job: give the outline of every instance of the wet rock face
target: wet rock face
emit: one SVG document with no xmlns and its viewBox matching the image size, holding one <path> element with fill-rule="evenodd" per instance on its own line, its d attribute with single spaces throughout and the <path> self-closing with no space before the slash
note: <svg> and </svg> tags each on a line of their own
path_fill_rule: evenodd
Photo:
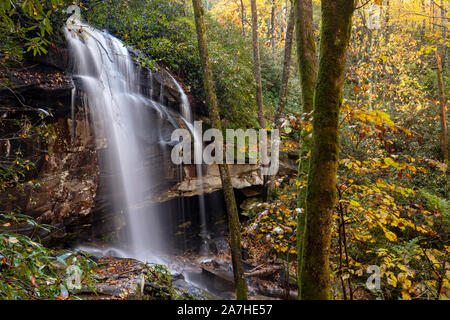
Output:
<svg viewBox="0 0 450 320">
<path fill-rule="evenodd" d="M 72 121 L 68 118 L 59 118 L 49 126 L 48 139 L 48 144 L 42 145 L 29 149 L 26 155 L 38 164 L 37 169 L 31 174 L 29 183 L 25 183 L 19 187 L 7 189 L 0 194 L 0 210 L 8 211 L 18 207 L 25 213 L 35 218 L 41 223 L 50 224 L 56 227 L 59 231 L 52 230 L 51 234 L 39 234 L 46 244 L 58 245 L 60 241 L 78 233 L 81 226 L 86 223 L 86 219 L 95 205 L 95 201 L 98 185 L 98 174 L 97 155 L 93 136 L 84 122 L 77 113 L 76 120 L 80 127 L 74 141 L 71 133 Z M 33 181 L 38 181 L 38 185 L 31 183 Z"/>
<path fill-rule="evenodd" d="M 98 180 L 98 175 L 97 154 L 95 148 L 93 136 L 84 120 L 80 119 L 76 120 L 79 124 L 75 141 L 72 147 L 72 140 L 70 127 L 72 122 L 70 119 L 59 119 L 52 127 L 53 132 L 50 139 L 49 150 L 51 154 L 45 164 L 42 171 L 42 188 L 36 191 L 33 197 L 37 200 L 31 207 L 27 208 L 27 212 L 35 212 L 39 214 L 39 220 L 46 222 L 61 222 L 66 219 L 81 216 L 87 216 L 95 204 L 95 198 L 97 190 Z"/>
</svg>

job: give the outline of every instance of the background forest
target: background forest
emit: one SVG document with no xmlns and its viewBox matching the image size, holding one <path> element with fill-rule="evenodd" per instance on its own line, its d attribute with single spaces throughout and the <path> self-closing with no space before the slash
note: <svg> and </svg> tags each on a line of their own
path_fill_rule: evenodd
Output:
<svg viewBox="0 0 450 320">
<path fill-rule="evenodd" d="M 448 160 L 447 101 L 450 78 L 448 71 L 448 2 L 439 0 L 370 0 L 357 2 L 353 15 L 339 119 L 339 136 L 340 140 L 335 203 L 331 218 L 331 244 L 329 251 L 331 293 L 333 299 L 450 299 L 449 231 L 450 223 L 450 201 L 448 195 Z M 241 244 L 247 253 L 245 260 L 256 265 L 272 262 L 282 265 L 281 282 L 289 298 L 289 290 L 297 290 L 299 221 L 305 213 L 304 199 L 308 175 L 302 164 L 310 157 L 313 112 L 305 112 L 295 30 L 288 25 L 294 5 L 288 0 L 255 0 L 258 17 L 257 30 L 252 29 L 251 0 L 203 0 L 210 60 L 223 128 L 281 128 L 281 154 L 298 160 L 298 173 L 269 178 L 269 194 L 240 208 L 241 228 Z M 64 10 L 70 4 L 81 6 L 83 19 L 91 25 L 106 30 L 143 54 L 141 65 L 156 70 L 161 67 L 171 71 L 199 106 L 207 105 L 193 11 L 191 1 L 177 0 L 117 1 L 107 0 L 65 1 L 0 0 L 0 86 L 6 90 L 15 90 L 10 75 L 22 72 L 21 64 L 30 56 L 46 55 L 50 48 L 62 46 L 64 42 L 61 27 L 68 17 Z M 80 254 L 46 248 L 34 238 L 18 234 L 13 227 L 26 223 L 35 226 L 36 222 L 17 209 L 0 212 L 0 299 L 68 298 L 67 288 L 61 289 L 62 280 L 47 284 L 47 278 L 64 279 L 54 261 L 64 264 L 76 263 L 86 271 L 86 283 L 96 282 L 89 272 L 93 262 Z M 29 172 L 37 165 L 22 152 L 27 141 L 45 141 L 49 136 L 46 118 L 53 114 L 12 110 L 8 105 L 0 105 L 1 120 L 0 192 L 22 184 L 39 185 L 39 177 L 29 180 Z M 258 92 L 255 84 L 252 31 L 258 33 L 264 124 L 258 117 Z M 321 2 L 313 0 L 313 39 L 319 52 L 321 21 Z M 365 282 L 373 271 L 370 266 L 378 266 L 381 272 L 381 287 L 368 291 Z M 378 7 L 380 28 L 373 28 L 369 9 L 372 5 Z M 196 118 L 210 122 L 206 108 L 197 107 Z M 168 281 L 165 269 L 153 270 L 162 282 Z M 10 123 L 5 115 L 16 112 L 22 114 Z M 16 140 L 12 153 L 6 142 Z M 291 46 L 292 54 L 286 55 Z"/>
</svg>

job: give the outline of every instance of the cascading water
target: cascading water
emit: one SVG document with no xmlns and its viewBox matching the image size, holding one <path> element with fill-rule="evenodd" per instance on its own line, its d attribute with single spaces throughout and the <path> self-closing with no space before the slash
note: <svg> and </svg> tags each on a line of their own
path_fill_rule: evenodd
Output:
<svg viewBox="0 0 450 320">
<path fill-rule="evenodd" d="M 66 27 L 65 31 L 74 65 L 74 78 L 85 94 L 88 106 L 93 118 L 96 138 L 103 137 L 107 142 L 107 164 L 111 172 L 117 172 L 118 176 L 112 183 L 113 194 L 120 195 L 114 201 L 114 205 L 127 213 L 130 250 L 126 255 L 142 260 L 155 262 L 160 261 L 159 256 L 168 251 L 166 238 L 156 210 L 147 204 L 153 189 L 158 185 L 159 181 L 155 181 L 149 165 L 145 165 L 151 143 L 148 139 L 149 131 L 154 130 L 153 137 L 161 143 L 161 120 L 174 122 L 166 108 L 162 106 L 163 93 L 161 88 L 159 102 L 152 101 L 141 93 L 139 78 L 134 61 L 129 52 L 122 42 L 107 33 L 78 22 L 78 28 L 70 30 Z M 189 113 L 186 117 L 190 123 L 190 105 L 185 104 L 188 98 L 184 98 L 182 109 Z M 204 203 L 200 206 L 204 220 Z M 149 84 L 153 92 L 153 84 Z M 199 141 L 198 137 L 193 139 Z"/>
<path fill-rule="evenodd" d="M 177 88 L 179 92 L 181 99 L 182 103 L 181 104 L 181 113 L 184 119 L 189 123 L 193 123 L 192 114 L 190 105 L 189 100 L 183 89 L 177 81 L 169 74 L 168 74 Z"/>
<path fill-rule="evenodd" d="M 80 101 L 88 121 L 92 126 L 97 143 L 100 171 L 99 186 L 110 188 L 106 193 L 113 206 L 114 212 L 123 212 L 127 218 L 128 242 L 121 238 L 118 247 L 86 246 L 78 246 L 79 250 L 88 251 L 93 254 L 134 258 L 144 261 L 166 264 L 172 272 L 183 272 L 185 278 L 191 285 L 208 290 L 208 279 L 204 280 L 202 271 L 198 269 L 199 263 L 205 262 L 205 256 L 209 255 L 208 245 L 210 236 L 208 232 L 204 197 L 203 193 L 202 160 L 203 147 L 201 127 L 194 122 L 188 98 L 180 85 L 168 74 L 179 93 L 181 102 L 180 107 L 181 119 L 162 104 L 168 103 L 173 88 L 168 88 L 158 75 L 148 70 L 148 81 L 144 85 L 141 71 L 139 65 L 122 42 L 105 32 L 100 31 L 76 20 L 77 28 L 66 28 L 64 32 L 68 42 L 73 63 L 73 80 L 75 88 L 72 93 L 72 116 L 74 137 L 76 132 L 76 101 Z M 171 128 L 176 129 L 180 124 L 190 130 L 194 143 L 194 161 L 196 168 L 198 194 L 198 217 L 194 211 L 196 206 L 191 204 L 194 199 L 186 200 L 180 193 L 178 209 L 182 212 L 167 212 L 153 205 L 153 196 L 158 194 L 158 189 L 165 181 L 167 173 L 159 164 L 170 161 Z M 192 264 L 184 259 L 179 260 L 171 240 L 179 236 L 179 228 L 183 228 L 199 217 L 201 242 L 200 248 L 200 256 L 193 256 Z M 184 169 L 181 165 L 175 173 L 179 180 L 184 179 Z M 183 229 L 184 245 L 192 242 L 192 237 Z M 167 217 L 175 217 L 176 224 L 169 226 Z M 183 223 L 179 224 L 181 214 Z M 170 165 L 171 170 L 177 169 Z"/>
<path fill-rule="evenodd" d="M 199 204 L 201 228 L 202 245 L 199 252 L 203 255 L 208 255 L 208 242 L 209 234 L 207 226 L 205 203 L 203 188 L 203 177 L 202 154 L 203 150 L 202 135 L 201 129 L 194 125 L 190 104 L 188 98 L 180 84 L 169 74 L 169 76 L 172 80 L 180 94 L 181 100 L 181 113 L 187 126 L 191 132 L 194 139 L 194 162 L 196 166 L 196 171 L 199 189 Z"/>
</svg>

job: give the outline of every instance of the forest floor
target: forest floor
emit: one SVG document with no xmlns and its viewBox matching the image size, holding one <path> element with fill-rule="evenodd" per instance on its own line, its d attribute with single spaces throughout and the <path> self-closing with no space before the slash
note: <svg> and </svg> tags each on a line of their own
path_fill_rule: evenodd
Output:
<svg viewBox="0 0 450 320">
<path fill-rule="evenodd" d="M 203 300 L 234 299 L 233 275 L 230 255 L 222 253 L 218 255 L 201 256 L 196 254 L 186 254 L 179 256 L 170 256 L 172 263 L 168 265 L 170 272 L 164 266 L 142 262 L 134 259 L 106 256 L 94 257 L 98 266 L 91 272 L 95 281 L 88 285 L 84 285 L 77 295 L 80 299 L 95 300 L 157 300 L 190 299 Z M 256 266 L 252 263 L 246 263 L 245 268 L 249 291 L 249 299 L 254 300 L 286 299 L 296 299 L 296 291 L 291 289 L 296 283 L 291 280 L 287 290 L 283 282 L 284 274 L 282 266 L 273 261 L 265 261 L 267 262 Z"/>
</svg>

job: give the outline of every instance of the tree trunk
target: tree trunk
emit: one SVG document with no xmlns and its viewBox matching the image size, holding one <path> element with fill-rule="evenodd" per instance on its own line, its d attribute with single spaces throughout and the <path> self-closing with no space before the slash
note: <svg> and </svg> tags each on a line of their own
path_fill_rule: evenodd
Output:
<svg viewBox="0 0 450 320">
<path fill-rule="evenodd" d="M 280 129 L 280 118 L 283 116 L 286 104 L 289 81 L 290 72 L 292 57 L 293 34 L 294 28 L 294 8 L 292 4 L 291 7 L 286 34 L 284 54 L 284 60 L 282 76 L 282 81 L 280 89 L 280 93 L 278 107 L 275 117 L 274 124 L 274 128 Z M 266 189 L 265 201 L 270 201 L 274 192 L 274 177 L 276 176 L 272 176 L 266 180 L 268 180 Z"/>
<path fill-rule="evenodd" d="M 297 51 L 297 55 L 300 77 L 302 109 L 303 113 L 311 113 L 313 109 L 314 92 L 317 76 L 317 64 L 316 47 L 314 39 L 313 6 L 311 0 L 294 0 Z M 298 262 L 298 268 L 297 272 L 298 276 L 299 298 L 301 290 L 300 279 L 305 220 L 305 212 L 306 188 L 299 188 L 297 199 L 297 206 L 304 210 L 298 215 L 297 224 L 297 240 Z M 307 132 L 303 131 L 301 137 L 301 149 L 299 157 L 298 174 L 298 180 L 306 179 L 309 167 L 309 162 L 307 155 L 310 149 L 310 139 Z"/>
<path fill-rule="evenodd" d="M 227 211 L 230 236 L 230 245 L 232 257 L 234 280 L 236 291 L 236 296 L 238 300 L 247 300 L 247 287 L 244 275 L 244 271 L 242 263 L 242 255 L 240 237 L 240 225 L 235 197 L 227 164 L 221 164 L 219 168 Z M 221 131 L 221 123 L 217 98 L 214 87 L 213 77 L 209 59 L 206 31 L 204 20 L 204 11 L 201 4 L 201 0 L 192 0 L 193 4 L 197 34 L 199 52 L 202 64 L 203 78 L 206 100 L 209 110 L 212 126 Z"/>
<path fill-rule="evenodd" d="M 424 16 L 422 20 L 420 43 L 420 49 L 424 46 L 425 42 L 426 24 L 426 19 Z M 422 0 L 421 5 L 422 11 L 425 15 L 426 13 L 425 0 Z M 420 65 L 422 69 L 422 67 L 423 63 L 421 60 Z"/>
<path fill-rule="evenodd" d="M 257 13 L 256 0 L 251 0 L 252 25 L 252 41 L 254 65 L 254 73 L 256 89 L 256 96 L 258 111 L 258 122 L 261 129 L 265 128 L 265 123 L 263 111 L 263 104 L 262 87 L 261 76 L 260 55 L 259 51 L 258 28 L 258 17 Z"/>
<path fill-rule="evenodd" d="M 435 31 L 436 24 L 435 17 L 435 5 L 434 1 L 431 1 L 432 13 L 432 28 L 434 34 Z"/>
<path fill-rule="evenodd" d="M 442 65 L 447 66 L 448 55 L 447 36 L 447 22 L 446 3 L 445 4 L 443 0 L 441 0 L 441 15 L 442 35 L 443 44 L 442 47 Z"/>
<path fill-rule="evenodd" d="M 351 30 L 352 15 L 354 10 L 354 0 L 322 0 L 322 25 L 320 45 L 320 58 L 318 76 L 314 100 L 313 138 L 311 154 L 306 205 L 306 218 L 301 275 L 301 299 L 330 299 L 330 282 L 329 259 L 331 236 L 332 213 L 335 207 L 336 195 L 336 178 L 339 154 L 339 111 L 342 101 L 342 92 L 344 81 L 347 53 Z"/>
<path fill-rule="evenodd" d="M 281 13 L 282 11 L 283 20 L 281 24 L 280 25 L 280 33 L 282 36 L 283 32 L 286 36 L 288 25 L 288 21 L 290 13 L 287 3 L 289 1 L 285 0 L 283 1 L 285 1 L 282 7 Z M 291 3 L 292 5 L 292 2 Z"/>
<path fill-rule="evenodd" d="M 317 78 L 317 65 L 316 46 L 314 40 L 313 9 L 312 2 L 311 0 L 295 0 L 296 20 L 296 34 L 298 62 L 300 71 L 301 94 L 303 113 L 310 113 L 313 109 L 314 92 Z"/>
<path fill-rule="evenodd" d="M 282 76 L 282 81 L 280 90 L 280 94 L 277 113 L 275 119 L 275 127 L 279 127 L 279 120 L 284 113 L 286 104 L 289 84 L 290 71 L 292 58 L 293 33 L 294 29 L 294 22 L 295 14 L 293 4 L 291 7 L 287 24 L 287 28 L 285 42 L 284 56 L 284 60 Z"/>
<path fill-rule="evenodd" d="M 390 29 L 389 25 L 390 21 L 390 1 L 388 0 L 386 2 L 385 8 L 384 31 L 384 37 L 386 42 L 390 41 L 389 40 L 390 34 Z"/>
<path fill-rule="evenodd" d="M 275 53 L 275 0 L 272 0 L 271 15 L 271 25 L 270 36 L 271 42 L 272 52 Z"/>
<path fill-rule="evenodd" d="M 441 55 L 437 49 L 436 52 L 437 69 L 438 89 L 438 93 L 441 112 L 440 118 L 441 118 L 442 149 L 443 155 L 443 159 L 444 163 L 448 164 L 448 138 L 446 118 L 446 107 L 443 78 L 442 63 Z"/>
<path fill-rule="evenodd" d="M 386 5 L 385 21 L 384 21 L 387 28 L 388 23 L 389 25 L 390 19 L 390 10 L 389 12 L 390 4 L 390 0 L 386 0 L 386 4 L 385 7 Z M 381 6 L 382 6 L 381 2 L 380 5 Z"/>
<path fill-rule="evenodd" d="M 246 18 L 245 13 L 245 7 L 243 1 L 244 0 L 240 0 L 241 10 L 241 19 L 242 31 L 244 38 L 246 34 L 245 29 L 245 22 Z"/>
</svg>

